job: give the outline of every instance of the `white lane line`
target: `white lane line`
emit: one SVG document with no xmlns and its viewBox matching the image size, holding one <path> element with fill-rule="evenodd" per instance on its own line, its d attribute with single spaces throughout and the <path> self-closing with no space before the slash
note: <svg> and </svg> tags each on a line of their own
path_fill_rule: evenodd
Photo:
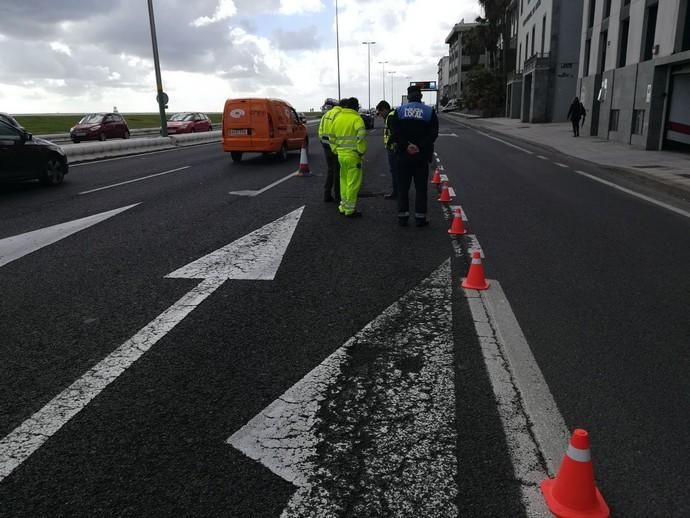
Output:
<svg viewBox="0 0 690 518">
<path fill-rule="evenodd" d="M 509 142 L 489 134 L 475 129 L 476 132 L 486 137 L 502 143 L 510 147 L 514 148 L 531 155 L 534 154 L 533 152 L 520 146 L 518 146 Z"/>
<path fill-rule="evenodd" d="M 70 163 L 69 168 L 71 169 L 76 167 L 89 166 L 111 161 L 130 159 L 134 159 L 151 155 L 169 152 L 210 145 L 218 145 L 220 142 L 212 142 L 208 143 L 199 144 L 177 147 L 161 150 L 118 157 L 75 163 L 75 164 Z"/>
<path fill-rule="evenodd" d="M 535 156 L 539 159 L 544 160 L 550 160 L 547 157 L 540 155 Z"/>
<path fill-rule="evenodd" d="M 575 170 L 574 172 L 585 177 L 621 191 L 648 202 L 690 219 L 690 212 L 678 208 L 655 199 L 645 195 L 623 187 L 580 170 Z"/>
<path fill-rule="evenodd" d="M 497 403 L 499 415 L 502 422 L 515 476 L 519 483 L 527 516 L 534 517 L 546 517 L 551 516 L 547 509 L 539 487 L 540 482 L 547 477 L 547 471 L 540 458 L 540 451 L 533 434 L 534 430 L 530 425 L 530 417 L 534 421 L 542 418 L 542 413 L 533 414 L 534 408 L 523 407 L 525 394 L 511 357 L 510 350 L 516 343 L 515 329 L 511 326 L 498 327 L 513 314 L 501 315 L 501 319 L 497 321 L 496 314 L 500 311 L 505 311 L 505 306 L 498 310 L 490 305 L 495 302 L 486 296 L 490 293 L 502 295 L 499 284 L 492 279 L 490 289 L 486 291 L 463 290 L 469 304 L 484 359 Z M 566 433 L 565 441 L 561 446 L 561 454 L 568 440 Z"/>
<path fill-rule="evenodd" d="M 299 174 L 299 171 L 294 171 L 296 172 L 291 173 L 285 177 L 259 190 L 232 191 L 228 193 L 232 195 L 253 197 L 259 195 Z"/>
<path fill-rule="evenodd" d="M 156 177 L 173 173 L 190 168 L 192 166 L 184 166 L 182 167 L 158 173 L 153 174 L 138 178 L 109 185 L 102 187 L 80 192 L 77 194 L 83 195 L 104 190 L 121 186 L 145 180 Z"/>
<path fill-rule="evenodd" d="M 552 162 L 557 166 L 558 166 L 562 168 L 569 168 L 569 166 L 565 164 L 557 162 Z"/>
</svg>

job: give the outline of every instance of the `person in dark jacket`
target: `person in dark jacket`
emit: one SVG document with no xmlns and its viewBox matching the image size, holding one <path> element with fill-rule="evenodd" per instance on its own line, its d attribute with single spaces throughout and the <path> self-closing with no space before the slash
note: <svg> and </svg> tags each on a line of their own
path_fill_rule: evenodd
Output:
<svg viewBox="0 0 690 518">
<path fill-rule="evenodd" d="M 576 96 L 570 106 L 567 116 L 567 118 L 571 121 L 573 129 L 573 137 L 579 137 L 580 120 L 582 125 L 584 125 L 586 115 L 586 111 L 583 105 L 580 101 Z"/>
<path fill-rule="evenodd" d="M 433 158 L 434 143 L 438 136 L 439 126 L 438 118 L 434 109 L 422 103 L 422 93 L 419 87 L 414 85 L 407 88 L 408 103 L 404 104 L 396 109 L 390 119 L 391 140 L 398 156 L 398 178 L 399 182 L 398 203 L 398 221 L 401 226 L 407 226 L 409 217 L 409 190 L 413 180 L 415 185 L 415 220 L 418 227 L 428 226 L 427 211 L 427 193 L 429 166 Z"/>
</svg>

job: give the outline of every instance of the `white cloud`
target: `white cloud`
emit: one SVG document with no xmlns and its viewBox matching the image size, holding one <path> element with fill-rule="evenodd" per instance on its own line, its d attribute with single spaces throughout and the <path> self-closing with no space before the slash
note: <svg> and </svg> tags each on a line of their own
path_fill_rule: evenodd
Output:
<svg viewBox="0 0 690 518">
<path fill-rule="evenodd" d="M 237 9 L 233 1 L 234 0 L 219 0 L 219 3 L 212 17 L 204 16 L 196 19 L 191 23 L 196 27 L 201 27 L 227 19 L 237 14 Z"/>
<path fill-rule="evenodd" d="M 55 41 L 57 42 L 51 42 L 50 45 L 51 49 L 56 52 L 62 53 L 68 56 L 72 56 L 72 54 L 71 50 L 69 46 L 63 43 L 59 42 Z"/>
<path fill-rule="evenodd" d="M 315 13 L 321 11 L 323 7 L 321 0 L 280 0 L 280 14 L 285 15 L 291 15 L 309 13 Z"/>
</svg>

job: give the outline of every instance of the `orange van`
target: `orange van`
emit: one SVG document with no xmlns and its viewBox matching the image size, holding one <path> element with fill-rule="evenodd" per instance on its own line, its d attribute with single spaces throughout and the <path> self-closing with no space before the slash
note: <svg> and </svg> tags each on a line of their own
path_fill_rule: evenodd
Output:
<svg viewBox="0 0 690 518">
<path fill-rule="evenodd" d="M 278 99 L 258 98 L 226 99 L 223 113 L 222 124 L 223 148 L 225 152 L 230 152 L 233 162 L 240 162 L 244 152 L 271 153 L 277 153 L 280 160 L 286 160 L 288 151 L 301 149 L 307 138 L 307 128 L 305 122 L 288 102 Z"/>
</svg>

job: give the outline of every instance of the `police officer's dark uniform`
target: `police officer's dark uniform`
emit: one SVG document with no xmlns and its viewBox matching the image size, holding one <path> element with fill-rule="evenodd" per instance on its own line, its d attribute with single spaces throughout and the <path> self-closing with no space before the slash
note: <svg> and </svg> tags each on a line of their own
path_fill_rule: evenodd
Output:
<svg viewBox="0 0 690 518">
<path fill-rule="evenodd" d="M 422 95 L 420 89 L 414 85 L 408 88 L 409 102 L 397 108 L 390 120 L 391 138 L 394 143 L 399 157 L 398 168 L 399 182 L 398 205 L 398 223 L 403 226 L 407 225 L 409 214 L 409 189 L 413 179 L 415 186 L 415 219 L 417 226 L 424 226 L 428 224 L 427 215 L 427 193 L 429 165 L 433 158 L 434 143 L 438 135 L 439 124 L 435 110 L 421 102 Z"/>
</svg>

